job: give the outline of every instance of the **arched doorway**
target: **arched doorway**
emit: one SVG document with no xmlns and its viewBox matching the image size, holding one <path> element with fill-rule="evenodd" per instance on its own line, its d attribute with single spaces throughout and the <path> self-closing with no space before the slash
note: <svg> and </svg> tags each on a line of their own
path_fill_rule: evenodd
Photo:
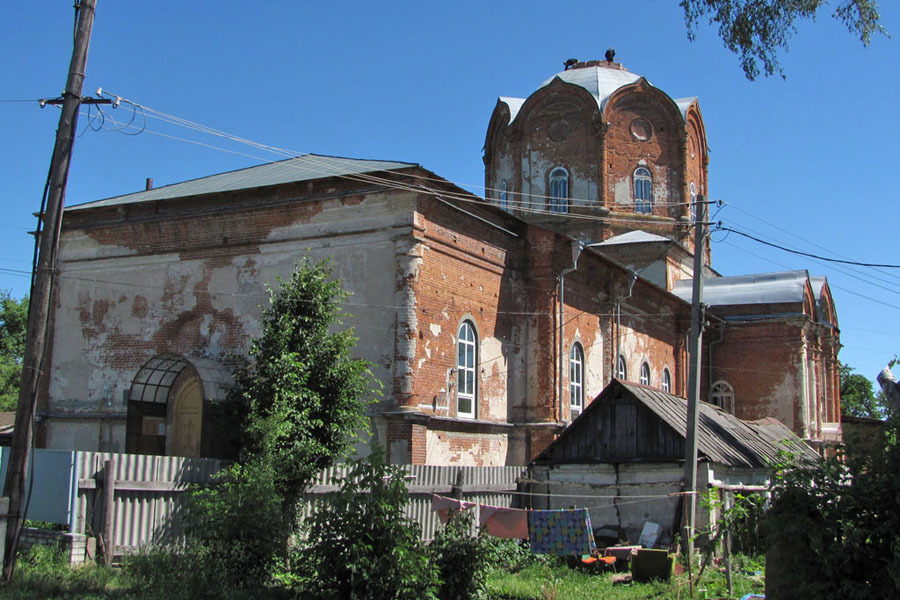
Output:
<svg viewBox="0 0 900 600">
<path fill-rule="evenodd" d="M 147 361 L 135 375 L 128 396 L 128 411 L 126 437 L 126 452 L 135 453 L 195 457 L 217 455 L 217 439 L 210 413 L 211 404 L 225 399 L 225 393 L 231 382 L 231 372 L 213 360 L 189 358 L 176 355 L 159 355 Z"/>
</svg>

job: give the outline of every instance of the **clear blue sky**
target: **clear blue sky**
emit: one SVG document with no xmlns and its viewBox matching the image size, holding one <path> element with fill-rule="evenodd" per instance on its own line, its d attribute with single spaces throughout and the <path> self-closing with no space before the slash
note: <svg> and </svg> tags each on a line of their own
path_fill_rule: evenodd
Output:
<svg viewBox="0 0 900 600">
<path fill-rule="evenodd" d="M 781 60 L 787 77 L 746 81 L 735 56 L 724 50 L 713 27 L 700 27 L 698 39 L 689 43 L 677 0 L 635 0 L 579 2 L 331 2 L 319 1 L 211 2 L 99 0 L 87 69 L 85 92 L 101 87 L 153 109 L 291 152 L 413 161 L 478 194 L 483 183 L 482 146 L 489 116 L 499 95 L 525 97 L 569 58 L 598 59 L 611 44 L 622 64 L 674 97 L 699 96 L 711 150 L 710 197 L 728 203 L 715 215 L 723 224 L 805 252 L 874 263 L 899 263 L 896 177 L 899 146 L 900 40 L 877 37 L 867 50 L 837 22 L 822 14 L 816 23 L 802 25 Z M 0 195 L 0 288 L 18 296 L 27 293 L 34 228 L 60 111 L 24 100 L 58 96 L 65 85 L 73 31 L 72 1 L 18 2 L 7 7 L 0 34 L 0 125 L 2 129 Z M 278 159 L 275 155 L 149 118 L 139 136 L 93 129 L 82 114 L 68 186 L 67 205 L 141 190 L 149 176 L 158 186 Z M 799 269 L 828 277 L 838 310 L 843 343 L 840 359 L 871 379 L 900 349 L 900 269 L 878 270 L 835 265 L 793 255 L 721 231 L 713 235 L 713 266 L 726 275 Z M 900 37 L 900 4 L 889 0 L 882 5 L 883 25 Z M 111 116 L 127 122 L 130 112 L 120 107 Z"/>
</svg>

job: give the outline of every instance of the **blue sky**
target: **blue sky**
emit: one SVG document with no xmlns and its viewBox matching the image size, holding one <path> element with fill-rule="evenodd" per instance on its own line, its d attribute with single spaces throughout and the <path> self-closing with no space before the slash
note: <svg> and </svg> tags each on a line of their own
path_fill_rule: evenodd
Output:
<svg viewBox="0 0 900 600">
<path fill-rule="evenodd" d="M 786 77 L 746 81 L 735 56 L 724 50 L 713 27 L 700 27 L 697 40 L 689 43 L 677 0 L 638 0 L 542 3 L 457 1 L 453 2 L 208 2 L 99 0 L 86 74 L 85 93 L 100 87 L 155 110 L 290 152 L 412 161 L 478 194 L 483 183 L 482 147 L 489 117 L 498 95 L 524 97 L 561 68 L 566 58 L 599 59 L 610 44 L 616 48 L 616 60 L 674 97 L 699 96 L 711 150 L 709 195 L 726 203 L 714 217 L 727 225 L 778 244 L 819 255 L 875 263 L 900 263 L 897 241 L 896 178 L 900 131 L 896 100 L 900 94 L 900 39 L 876 37 L 867 49 L 826 14 L 800 27 L 782 61 Z M 0 152 L 0 288 L 19 296 L 27 294 L 35 213 L 39 206 L 60 111 L 52 106 L 42 109 L 32 100 L 60 95 L 67 73 L 73 29 L 72 1 L 10 4 L 0 29 L 0 125 L 4 134 Z M 149 176 L 158 186 L 283 158 L 279 156 L 152 118 L 139 135 L 129 135 L 81 115 L 69 180 L 67 206 L 139 190 Z M 713 233 L 713 264 L 725 276 L 801 268 L 828 278 L 837 303 L 843 347 L 839 358 L 871 378 L 900 350 L 900 269 L 873 269 L 837 265 L 789 254 L 737 236 Z M 900 5 L 886 1 L 882 7 L 883 25 L 900 37 Z M 133 116 L 124 106 L 109 113 L 123 124 Z"/>
</svg>

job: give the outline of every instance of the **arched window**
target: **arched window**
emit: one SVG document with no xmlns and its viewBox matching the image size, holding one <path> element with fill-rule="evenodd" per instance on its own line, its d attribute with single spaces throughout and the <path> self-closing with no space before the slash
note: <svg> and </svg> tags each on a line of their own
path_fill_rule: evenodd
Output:
<svg viewBox="0 0 900 600">
<path fill-rule="evenodd" d="M 616 365 L 616 378 L 622 380 L 627 380 L 627 371 L 625 357 L 619 354 Z"/>
<path fill-rule="evenodd" d="M 733 388 L 726 381 L 719 381 L 712 386 L 709 396 L 709 402 L 730 413 L 734 414 L 734 395 Z"/>
<path fill-rule="evenodd" d="M 696 222 L 697 209 L 696 204 L 696 196 L 697 198 L 695 182 L 690 182 L 690 218 L 692 223 Z"/>
<path fill-rule="evenodd" d="M 457 416 L 474 418 L 476 413 L 476 377 L 477 351 L 477 337 L 473 323 L 469 321 L 463 321 L 458 330 L 457 351 Z"/>
<path fill-rule="evenodd" d="M 570 354 L 570 371 L 569 380 L 570 402 L 570 413 L 572 420 L 582 412 L 584 405 L 584 353 L 581 344 L 577 343 L 573 344 Z"/>
<path fill-rule="evenodd" d="M 644 167 L 638 167 L 634 173 L 634 209 L 636 213 L 645 214 L 651 214 L 653 201 L 651 187 L 652 181 L 650 171 Z"/>
<path fill-rule="evenodd" d="M 662 378 L 662 383 L 661 387 L 663 391 L 667 393 L 671 393 L 672 389 L 670 370 L 666 367 L 663 371 Z"/>
<path fill-rule="evenodd" d="M 640 378 L 639 380 L 641 384 L 649 386 L 651 381 L 650 374 L 650 368 L 647 362 L 642 362 L 640 370 Z"/>
<path fill-rule="evenodd" d="M 556 167 L 551 172 L 549 178 L 550 197 L 549 204 L 549 211 L 557 213 L 564 213 L 568 212 L 569 187 L 569 176 L 567 170 L 561 167 Z"/>
<path fill-rule="evenodd" d="M 499 204 L 500 208 L 504 210 L 508 210 L 507 188 L 507 184 L 506 180 L 502 180 L 500 185 L 499 198 Z"/>
</svg>

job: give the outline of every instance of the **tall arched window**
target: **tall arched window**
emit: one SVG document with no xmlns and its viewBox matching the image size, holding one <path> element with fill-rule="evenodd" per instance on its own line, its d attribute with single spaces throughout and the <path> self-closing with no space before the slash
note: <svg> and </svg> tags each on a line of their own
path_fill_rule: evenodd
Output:
<svg viewBox="0 0 900 600">
<path fill-rule="evenodd" d="M 499 198 L 499 204 L 500 208 L 504 210 L 508 210 L 507 185 L 506 180 L 502 180 L 500 185 Z"/>
<path fill-rule="evenodd" d="M 634 173 L 634 209 L 636 213 L 645 214 L 652 214 L 652 180 L 650 171 L 644 167 L 638 167 Z"/>
<path fill-rule="evenodd" d="M 640 378 L 639 380 L 641 384 L 649 386 L 651 381 L 650 368 L 647 362 L 642 362 L 640 370 Z"/>
<path fill-rule="evenodd" d="M 663 371 L 661 387 L 664 392 L 668 393 L 672 393 L 671 375 L 669 370 L 666 366 Z"/>
<path fill-rule="evenodd" d="M 457 351 L 457 416 L 474 418 L 476 413 L 476 391 L 477 337 L 473 323 L 469 321 L 463 321 L 458 330 Z"/>
<path fill-rule="evenodd" d="M 718 381 L 712 387 L 709 396 L 709 402 L 730 413 L 734 414 L 734 395 L 733 388 L 726 381 Z"/>
<path fill-rule="evenodd" d="M 616 368 L 616 378 L 625 381 L 627 378 L 627 369 L 626 365 L 625 356 L 619 355 L 617 359 Z"/>
<path fill-rule="evenodd" d="M 584 405 L 584 353 L 581 344 L 577 343 L 573 344 L 570 354 L 570 371 L 569 380 L 570 402 L 570 413 L 572 420 L 582 412 Z"/>
<path fill-rule="evenodd" d="M 569 189 L 569 176 L 567 170 L 561 167 L 556 167 L 551 172 L 549 178 L 550 197 L 549 202 L 549 208 L 551 212 L 562 213 L 568 212 Z"/>
</svg>

